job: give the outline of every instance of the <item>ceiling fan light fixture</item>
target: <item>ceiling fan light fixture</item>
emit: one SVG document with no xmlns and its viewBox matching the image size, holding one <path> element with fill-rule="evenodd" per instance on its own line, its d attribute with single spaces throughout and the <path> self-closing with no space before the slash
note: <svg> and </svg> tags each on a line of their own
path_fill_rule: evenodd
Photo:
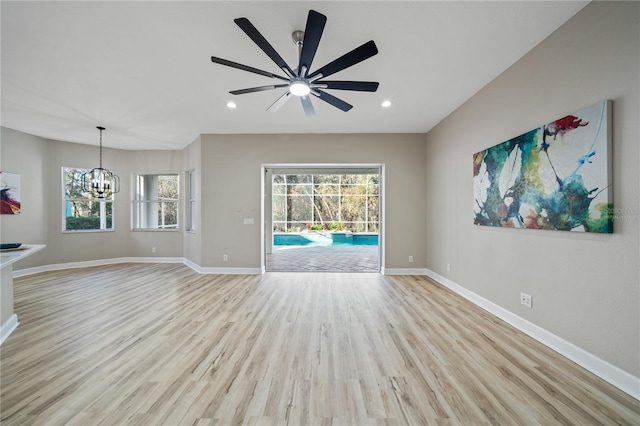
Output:
<svg viewBox="0 0 640 426">
<path fill-rule="evenodd" d="M 230 102 L 227 102 L 226 106 L 230 109 L 234 109 L 238 106 L 237 105 L 235 102 L 231 101 L 228 101 Z"/>
<path fill-rule="evenodd" d="M 289 90 L 293 95 L 301 97 L 307 96 L 311 92 L 311 88 L 307 82 L 303 80 L 293 80 L 289 86 Z"/>
<path fill-rule="evenodd" d="M 382 102 L 381 106 L 385 108 L 387 108 L 391 106 L 391 101 L 387 100 L 386 100 Z"/>
</svg>

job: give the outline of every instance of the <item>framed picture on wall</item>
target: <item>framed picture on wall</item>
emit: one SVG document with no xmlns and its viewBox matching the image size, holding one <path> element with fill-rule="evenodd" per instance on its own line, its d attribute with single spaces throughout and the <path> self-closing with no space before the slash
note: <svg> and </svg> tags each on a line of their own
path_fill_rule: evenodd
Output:
<svg viewBox="0 0 640 426">
<path fill-rule="evenodd" d="M 1 193 L 0 206 L 0 214 L 20 214 L 21 208 L 20 199 L 20 175 L 18 174 L 4 172 L 0 171 L 0 189 Z"/>
<path fill-rule="evenodd" d="M 563 117 L 473 155 L 474 215 L 474 224 L 486 226 L 605 233 L 613 233 L 613 207 L 612 200 L 610 116 L 611 112 L 611 102 L 606 100 Z"/>
</svg>

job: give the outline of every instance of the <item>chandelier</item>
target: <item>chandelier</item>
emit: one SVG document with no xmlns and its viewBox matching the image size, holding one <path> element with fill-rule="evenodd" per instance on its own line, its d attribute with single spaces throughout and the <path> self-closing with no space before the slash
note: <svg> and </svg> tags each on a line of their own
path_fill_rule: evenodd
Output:
<svg viewBox="0 0 640 426">
<path fill-rule="evenodd" d="M 90 172 L 82 174 L 82 190 L 90 193 L 91 197 L 101 199 L 110 198 L 113 193 L 119 192 L 120 188 L 120 182 L 119 177 L 107 169 L 102 168 L 102 132 L 106 129 L 103 127 L 97 126 L 100 132 L 100 161 L 99 168 L 93 168 Z"/>
</svg>

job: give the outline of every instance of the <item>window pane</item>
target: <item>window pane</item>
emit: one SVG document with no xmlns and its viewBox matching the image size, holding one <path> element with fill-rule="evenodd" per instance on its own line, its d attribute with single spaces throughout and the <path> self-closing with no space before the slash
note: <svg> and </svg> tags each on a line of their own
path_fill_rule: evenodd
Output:
<svg viewBox="0 0 640 426">
<path fill-rule="evenodd" d="M 372 197 L 370 196 L 367 201 L 368 203 L 368 220 L 371 221 L 376 221 L 376 223 L 379 219 L 379 199 L 376 195 L 376 197 Z"/>
<path fill-rule="evenodd" d="M 134 219 L 133 221 L 136 229 L 177 229 L 178 222 L 179 176 L 176 174 L 169 174 L 165 175 L 136 175 L 135 181 L 136 185 L 134 197 L 135 200 L 133 210 Z"/>
<path fill-rule="evenodd" d="M 366 198 L 359 196 L 343 196 L 341 200 L 341 217 L 342 221 L 346 222 L 359 221 L 366 221 L 366 214 L 365 210 L 366 206 L 365 202 Z"/>
<path fill-rule="evenodd" d="M 195 171 L 190 171 L 189 173 L 188 171 L 189 179 L 189 200 L 195 200 L 195 184 L 196 186 L 195 177 Z"/>
<path fill-rule="evenodd" d="M 320 223 L 327 222 L 338 221 L 340 217 L 339 210 L 339 196 L 323 195 L 325 196 L 315 196 L 314 199 L 315 204 L 314 213 L 314 220 Z"/>
<path fill-rule="evenodd" d="M 79 198 L 86 199 L 92 199 L 90 191 L 83 191 L 82 186 L 83 174 L 89 174 L 91 170 L 87 169 L 63 168 L 64 178 L 64 188 L 65 198 L 75 199 Z M 107 199 L 109 200 L 113 200 L 113 194 Z M 86 179 L 90 179 L 88 175 Z"/>
<path fill-rule="evenodd" d="M 174 199 L 174 200 L 178 198 L 178 175 L 162 175 L 158 177 L 158 199 Z"/>
<path fill-rule="evenodd" d="M 273 185 L 272 190 L 274 195 L 275 194 L 286 194 L 286 186 L 284 185 Z"/>
<path fill-rule="evenodd" d="M 190 200 L 188 210 L 189 208 L 189 223 L 188 228 L 187 230 L 191 231 L 195 231 L 195 201 L 191 201 Z"/>
<path fill-rule="evenodd" d="M 314 174 L 313 179 L 314 184 L 324 184 L 328 183 L 335 184 L 339 184 L 340 182 L 340 176 L 338 175 L 315 175 Z"/>
<path fill-rule="evenodd" d="M 313 189 L 312 185 L 309 185 L 298 184 L 294 185 L 289 185 L 287 188 L 287 192 L 288 194 L 297 195 L 308 195 L 312 194 L 313 190 Z"/>
<path fill-rule="evenodd" d="M 303 196 L 305 197 L 300 196 L 296 197 L 289 197 L 290 202 L 289 209 L 289 214 L 288 221 L 299 221 L 312 222 L 312 206 L 311 197 Z"/>
<path fill-rule="evenodd" d="M 89 198 L 89 194 L 82 191 L 81 185 L 82 179 L 82 174 L 86 171 L 79 169 L 65 169 L 65 198 Z"/>
<path fill-rule="evenodd" d="M 92 199 L 89 192 L 82 191 L 82 180 L 83 174 L 88 173 L 90 169 L 85 169 L 62 167 L 63 201 L 63 215 L 65 219 L 63 223 L 63 232 L 90 230 L 96 231 L 113 230 L 113 224 L 112 203 L 113 197 L 102 200 Z"/>
<path fill-rule="evenodd" d="M 331 184 L 319 184 L 315 186 L 315 193 L 318 194 L 339 194 L 340 190 L 340 186 L 339 185 Z"/>
<path fill-rule="evenodd" d="M 342 195 L 365 195 L 367 190 L 366 185 L 355 185 L 353 186 L 342 186 L 341 191 Z"/>
<path fill-rule="evenodd" d="M 305 230 L 322 224 L 325 229 L 334 231 L 347 229 L 356 232 L 374 232 L 367 222 L 376 223 L 376 231 L 379 215 L 378 208 L 379 176 L 375 174 L 316 174 L 312 175 L 298 174 L 294 175 L 273 175 L 272 186 L 272 197 L 274 230 L 287 231 Z M 276 182 L 286 182 L 284 185 Z"/>
<path fill-rule="evenodd" d="M 188 182 L 188 186 L 187 190 L 188 194 L 188 201 L 186 207 L 186 221 L 185 225 L 187 231 L 195 231 L 195 184 L 196 186 L 195 177 L 195 170 L 191 170 L 186 172 L 186 181 Z"/>
<path fill-rule="evenodd" d="M 287 184 L 305 183 L 310 184 L 312 183 L 312 176 L 310 175 L 286 175 L 286 180 Z"/>
<path fill-rule="evenodd" d="M 274 196 L 273 199 L 272 212 L 273 210 L 273 222 L 280 221 L 286 221 L 286 196 Z"/>
<path fill-rule="evenodd" d="M 177 228 L 177 202 L 163 202 L 158 204 L 158 228 Z"/>
<path fill-rule="evenodd" d="M 88 230 L 103 230 L 112 229 L 112 201 L 91 201 L 87 200 L 81 201 L 75 200 L 67 200 L 65 203 L 65 231 Z"/>
<path fill-rule="evenodd" d="M 366 184 L 367 182 L 367 175 L 342 175 L 341 178 L 341 182 L 343 186 L 345 185 Z"/>
</svg>

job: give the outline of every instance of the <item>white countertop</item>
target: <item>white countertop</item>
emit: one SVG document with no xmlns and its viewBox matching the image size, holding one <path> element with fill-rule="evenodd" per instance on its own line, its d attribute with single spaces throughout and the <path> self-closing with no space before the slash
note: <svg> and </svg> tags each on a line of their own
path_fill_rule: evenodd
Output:
<svg viewBox="0 0 640 426">
<path fill-rule="evenodd" d="M 32 254 L 45 248 L 47 246 L 43 244 L 23 244 L 20 248 L 11 250 L 0 251 L 0 267 L 3 268 L 16 262 Z"/>
</svg>

